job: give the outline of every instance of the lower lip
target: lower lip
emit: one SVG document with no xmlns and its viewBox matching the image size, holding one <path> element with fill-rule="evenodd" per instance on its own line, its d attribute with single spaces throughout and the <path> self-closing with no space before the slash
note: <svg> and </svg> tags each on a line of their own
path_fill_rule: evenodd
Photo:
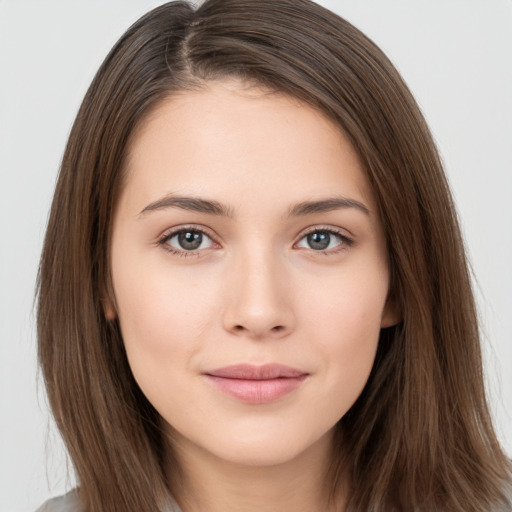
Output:
<svg viewBox="0 0 512 512">
<path fill-rule="evenodd" d="M 297 389 L 308 375 L 302 375 L 297 377 L 285 378 L 279 378 L 263 380 L 252 380 L 228 378 L 206 375 L 207 379 L 215 386 L 223 392 L 241 401 L 251 404 L 263 404 L 273 402 Z"/>
</svg>

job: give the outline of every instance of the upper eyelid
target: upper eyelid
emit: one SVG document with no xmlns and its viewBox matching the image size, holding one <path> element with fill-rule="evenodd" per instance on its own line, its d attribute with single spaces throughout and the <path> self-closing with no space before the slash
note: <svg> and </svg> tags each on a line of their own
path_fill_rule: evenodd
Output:
<svg viewBox="0 0 512 512">
<path fill-rule="evenodd" d="M 342 231 L 342 229 L 340 228 L 331 227 L 319 225 L 317 227 L 316 225 L 301 231 L 302 235 L 306 235 L 312 232 L 320 231 L 324 231 L 338 233 Z"/>
<path fill-rule="evenodd" d="M 196 225 L 192 224 L 182 225 L 168 228 L 161 233 L 157 238 L 159 241 L 171 238 L 181 232 L 187 230 L 200 232 L 205 235 L 212 239 L 214 242 L 218 243 L 216 239 L 219 238 L 209 229 L 203 226 Z"/>
<path fill-rule="evenodd" d="M 303 237 L 313 232 L 319 231 L 323 231 L 335 234 L 340 236 L 344 238 L 351 239 L 355 236 L 346 229 L 339 227 L 330 226 L 324 225 L 314 225 L 304 229 L 297 235 L 299 240 Z"/>
<path fill-rule="evenodd" d="M 192 231 L 197 231 L 207 235 L 208 236 L 213 239 L 218 238 L 222 238 L 217 235 L 211 229 L 204 226 L 193 224 L 186 224 L 168 228 L 158 236 L 158 239 L 168 238 L 188 229 Z M 312 225 L 299 231 L 299 233 L 295 236 L 301 238 L 315 231 L 325 231 L 334 233 L 349 238 L 353 236 L 348 230 L 338 227 L 323 225 Z"/>
</svg>

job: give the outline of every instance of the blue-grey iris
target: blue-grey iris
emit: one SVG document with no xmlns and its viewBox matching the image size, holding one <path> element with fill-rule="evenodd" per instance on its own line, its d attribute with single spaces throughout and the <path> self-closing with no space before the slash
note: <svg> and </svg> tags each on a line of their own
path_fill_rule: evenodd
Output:
<svg viewBox="0 0 512 512">
<path fill-rule="evenodd" d="M 178 240 L 179 244 L 183 249 L 188 250 L 195 250 L 199 248 L 202 242 L 203 237 L 202 233 L 195 231 L 183 231 L 178 234 Z"/>
<path fill-rule="evenodd" d="M 330 243 L 331 236 L 330 233 L 318 231 L 318 232 L 311 233 L 307 235 L 307 241 L 309 245 L 312 249 L 319 250 L 323 250 L 327 249 Z"/>
</svg>

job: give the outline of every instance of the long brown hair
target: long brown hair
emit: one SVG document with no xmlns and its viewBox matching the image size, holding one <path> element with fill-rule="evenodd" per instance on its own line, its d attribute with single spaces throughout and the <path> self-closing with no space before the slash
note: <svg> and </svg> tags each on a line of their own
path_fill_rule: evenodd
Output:
<svg viewBox="0 0 512 512">
<path fill-rule="evenodd" d="M 434 142 L 416 103 L 395 68 L 376 45 L 348 22 L 308 0 L 208 0 L 196 9 L 186 2 L 171 2 L 154 9 L 129 28 L 107 56 L 87 92 L 71 132 L 63 158 L 42 253 L 38 285 L 38 325 L 39 357 L 51 407 L 73 462 L 86 512 L 155 512 L 173 484 L 163 470 L 166 451 L 158 414 L 137 386 L 129 369 L 118 324 L 105 319 L 103 300 L 111 294 L 109 256 L 112 214 L 123 183 L 124 160 L 132 134 L 148 113 L 173 92 L 203 86 L 207 81 L 232 76 L 294 96 L 335 120 L 359 153 L 378 204 L 388 246 L 393 295 L 402 310 L 402 323 L 382 331 L 374 367 L 365 389 L 348 413 L 339 421 L 331 468 L 333 500 L 343 470 L 350 473 L 349 511 L 475 511 L 505 510 L 510 506 L 505 489 L 511 466 L 501 450 L 492 427 L 485 396 L 476 312 L 466 260 L 453 203 Z"/>
</svg>

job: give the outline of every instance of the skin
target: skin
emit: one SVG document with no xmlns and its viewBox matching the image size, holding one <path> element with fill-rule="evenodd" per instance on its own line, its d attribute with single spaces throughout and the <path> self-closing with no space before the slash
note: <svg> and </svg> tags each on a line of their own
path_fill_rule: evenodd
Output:
<svg viewBox="0 0 512 512">
<path fill-rule="evenodd" d="M 199 90 L 178 93 L 159 106 L 139 128 L 130 147 L 126 182 L 115 211 L 111 252 L 111 267 L 115 301 L 107 302 L 106 313 L 110 320 L 118 316 L 130 365 L 140 388 L 162 417 L 185 479 L 176 497 L 185 511 L 318 511 L 326 499 L 325 479 L 335 424 L 353 404 L 366 383 L 374 360 L 380 329 L 398 322 L 398 313 L 388 297 L 389 275 L 385 243 L 373 195 L 354 149 L 337 126 L 320 113 L 290 97 L 228 80 L 209 83 Z M 209 370 L 239 363 L 281 363 L 308 374 L 297 389 L 269 403 L 249 404 L 222 392 L 204 376 Z M 164 205 L 166 198 L 179 196 L 208 199 L 224 205 L 229 216 Z M 326 211 L 288 215 L 296 204 L 333 198 L 348 198 L 354 203 Z M 186 252 L 175 233 L 181 229 L 206 232 L 198 249 Z M 311 231 L 330 243 L 323 251 L 312 245 Z"/>
</svg>

